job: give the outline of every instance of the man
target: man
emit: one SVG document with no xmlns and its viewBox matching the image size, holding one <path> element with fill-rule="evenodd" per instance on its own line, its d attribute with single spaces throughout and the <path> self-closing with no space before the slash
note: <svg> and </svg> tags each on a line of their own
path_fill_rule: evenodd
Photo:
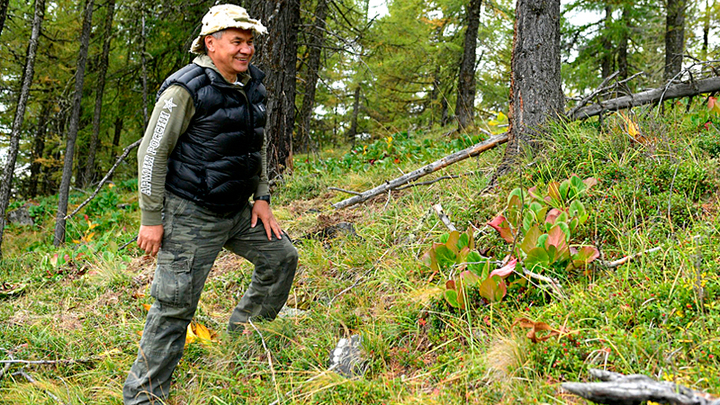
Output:
<svg viewBox="0 0 720 405">
<path fill-rule="evenodd" d="M 171 376 L 182 355 L 187 327 L 195 312 L 205 281 L 217 255 L 223 247 L 247 259 L 255 265 L 250 285 L 231 315 L 228 331 L 240 330 L 251 319 L 274 319 L 288 298 L 297 265 L 297 253 L 271 212 L 266 167 L 264 126 L 266 93 L 262 81 L 264 74 L 250 63 L 254 53 L 253 37 L 266 33 L 266 28 L 257 20 L 251 19 L 244 8 L 232 5 L 213 6 L 202 20 L 202 30 L 191 46 L 191 52 L 198 55 L 192 63 L 169 76 L 158 91 L 159 96 L 138 153 L 140 205 L 142 216 L 137 245 L 148 253 L 159 256 L 150 294 L 157 300 L 149 310 L 137 358 L 130 371 L 123 390 L 125 404 L 146 404 L 167 398 Z"/>
</svg>

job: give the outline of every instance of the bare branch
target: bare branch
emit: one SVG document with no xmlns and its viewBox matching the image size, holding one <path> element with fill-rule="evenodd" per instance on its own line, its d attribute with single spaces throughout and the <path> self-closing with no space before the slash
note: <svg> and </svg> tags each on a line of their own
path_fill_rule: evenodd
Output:
<svg viewBox="0 0 720 405">
<path fill-rule="evenodd" d="M 82 203 L 71 213 L 65 216 L 65 220 L 69 219 L 82 209 L 84 207 L 93 199 L 97 196 L 100 190 L 103 186 L 113 174 L 121 162 L 128 156 L 131 151 L 140 145 L 142 138 L 132 144 L 126 147 L 115 163 L 100 182 L 94 192 Z"/>
</svg>

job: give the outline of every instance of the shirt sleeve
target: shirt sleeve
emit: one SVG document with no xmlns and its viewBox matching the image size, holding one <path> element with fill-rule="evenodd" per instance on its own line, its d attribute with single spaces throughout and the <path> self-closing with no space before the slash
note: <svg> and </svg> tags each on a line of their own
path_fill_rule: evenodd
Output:
<svg viewBox="0 0 720 405">
<path fill-rule="evenodd" d="M 267 171 L 267 136 L 265 133 L 263 136 L 263 144 L 262 148 L 260 152 L 261 156 L 261 171 L 259 176 L 260 178 L 259 182 L 254 194 L 254 197 L 257 197 L 270 195 L 269 189 L 269 185 Z"/>
<path fill-rule="evenodd" d="M 185 132 L 195 112 L 193 101 L 188 91 L 179 85 L 174 85 L 167 88 L 161 95 L 156 103 L 138 151 L 139 195 L 139 203 L 141 211 L 141 225 L 162 225 L 162 212 L 168 163 L 168 159 L 176 144 L 181 134 Z"/>
</svg>

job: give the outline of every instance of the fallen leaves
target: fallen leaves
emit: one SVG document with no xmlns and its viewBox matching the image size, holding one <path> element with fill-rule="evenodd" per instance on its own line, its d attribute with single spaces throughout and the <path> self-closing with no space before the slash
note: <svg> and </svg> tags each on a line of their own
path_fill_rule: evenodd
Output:
<svg viewBox="0 0 720 405">
<path fill-rule="evenodd" d="M 209 345 L 217 341 L 217 332 L 207 327 L 196 321 L 192 321 L 187 328 L 185 343 L 186 346 L 195 342 L 198 342 L 204 345 Z M 141 304 L 146 311 L 150 310 L 152 304 Z M 143 331 L 137 331 L 139 336 L 143 336 Z"/>
<path fill-rule="evenodd" d="M 533 321 L 527 318 L 518 318 L 512 325 L 512 327 L 518 326 L 525 328 L 530 329 L 526 336 L 534 343 L 542 342 L 546 341 L 552 337 L 556 337 L 560 338 L 576 333 L 562 326 L 559 329 L 553 328 L 546 323 Z M 548 332 L 548 333 L 540 335 L 539 332 Z"/>
</svg>

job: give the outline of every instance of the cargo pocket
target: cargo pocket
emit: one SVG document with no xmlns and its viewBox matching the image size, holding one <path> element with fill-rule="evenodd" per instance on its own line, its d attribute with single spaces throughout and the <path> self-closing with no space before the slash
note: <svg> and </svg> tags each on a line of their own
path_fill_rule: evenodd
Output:
<svg viewBox="0 0 720 405">
<path fill-rule="evenodd" d="M 193 293 L 192 288 L 192 273 L 193 255 L 184 253 L 175 253 L 161 249 L 158 255 L 157 266 L 151 288 L 151 294 L 155 299 L 164 304 L 175 307 L 186 307 L 191 305 Z"/>
</svg>

